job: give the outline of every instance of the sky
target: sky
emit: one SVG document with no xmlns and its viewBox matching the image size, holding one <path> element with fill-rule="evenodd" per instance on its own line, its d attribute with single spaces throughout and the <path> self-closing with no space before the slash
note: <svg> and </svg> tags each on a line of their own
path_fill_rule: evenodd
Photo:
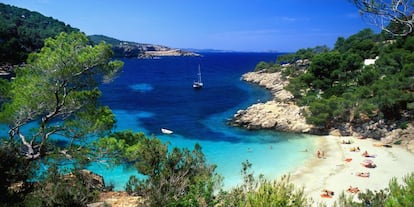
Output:
<svg viewBox="0 0 414 207">
<path fill-rule="evenodd" d="M 264 52 L 262 51 L 294 52 L 302 48 L 309 48 L 324 45 L 332 48 L 338 37 L 348 37 L 366 28 L 371 28 L 376 32 L 380 32 L 375 26 L 371 25 L 360 16 L 358 10 L 347 0 L 120 0 L 1 0 L 0 2 L 38 12 L 44 15 L 64 22 L 80 30 L 88 35 L 100 34 L 112 37 L 120 40 L 162 45 L 177 48 L 188 48 Z"/>
</svg>

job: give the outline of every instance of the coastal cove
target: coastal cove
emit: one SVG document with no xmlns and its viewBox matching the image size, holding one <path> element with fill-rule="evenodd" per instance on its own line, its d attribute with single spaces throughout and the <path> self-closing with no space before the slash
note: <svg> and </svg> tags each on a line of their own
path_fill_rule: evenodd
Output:
<svg viewBox="0 0 414 207">
<path fill-rule="evenodd" d="M 125 63 L 123 71 L 115 81 L 101 86 L 102 94 L 101 103 L 110 107 L 116 115 L 117 123 L 117 130 L 130 130 L 159 138 L 171 147 L 187 148 L 192 149 L 196 143 L 200 144 L 208 162 L 217 165 L 217 172 L 224 177 L 224 190 L 240 184 L 242 178 L 240 172 L 243 162 L 247 160 L 253 164 L 252 168 L 256 175 L 263 174 L 266 178 L 273 179 L 293 171 L 313 156 L 312 152 L 315 146 L 313 136 L 300 134 L 282 133 L 269 130 L 248 131 L 242 128 L 229 126 L 227 122 L 237 111 L 255 103 L 264 102 L 272 98 L 272 94 L 267 90 L 256 85 L 245 82 L 240 79 L 243 74 L 253 70 L 257 63 L 261 61 L 274 61 L 278 54 L 274 53 L 206 53 L 199 57 L 163 57 L 159 59 L 122 59 Z M 136 169 L 123 166 L 109 169 L 103 164 L 96 164 L 90 166 L 91 170 L 103 176 L 107 184 L 113 184 L 116 190 L 122 190 L 130 175 L 136 175 Z M 200 90 L 192 89 L 192 83 L 197 77 L 197 70 L 200 63 L 203 75 L 204 87 Z M 166 128 L 175 131 L 172 135 L 161 134 L 161 128 Z"/>
<path fill-rule="evenodd" d="M 72 3 L 7 1 L 0 3 L 1 34 L 0 79 L 0 178 L 0 206 L 86 206 L 90 207 L 175 206 L 250 206 L 338 207 L 361 206 L 414 206 L 414 4 L 409 1 L 373 1 L 358 0 L 332 4 L 325 2 L 268 2 L 235 4 L 231 2 L 187 2 L 180 4 L 141 1 L 103 4 L 97 1 Z"/>
</svg>

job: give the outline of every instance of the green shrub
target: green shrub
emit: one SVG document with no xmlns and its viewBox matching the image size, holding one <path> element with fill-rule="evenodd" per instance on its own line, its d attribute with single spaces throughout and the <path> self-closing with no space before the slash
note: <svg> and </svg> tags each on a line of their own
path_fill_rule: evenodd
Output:
<svg viewBox="0 0 414 207">
<path fill-rule="evenodd" d="M 86 179 L 82 176 L 74 171 L 73 176 L 65 175 L 61 174 L 58 169 L 56 165 L 51 165 L 45 175 L 45 179 L 41 180 L 36 186 L 32 192 L 26 196 L 24 203 L 25 203 L 25 206 L 44 206 L 46 207 L 59 206 L 63 207 L 84 206 L 97 200 L 99 192 L 95 190 L 89 188 L 85 185 Z"/>
<path fill-rule="evenodd" d="M 284 176 L 279 180 L 271 181 L 265 180 L 261 174 L 258 178 L 254 178 L 253 172 L 250 171 L 252 165 L 247 161 L 243 163 L 242 173 L 243 179 L 243 183 L 239 186 L 226 193 L 222 193 L 220 196 L 220 202 L 219 206 L 255 206 L 260 207 L 264 206 L 281 207 L 302 207 L 311 206 L 311 201 L 304 195 L 303 189 L 299 189 L 289 182 L 289 176 Z"/>
</svg>

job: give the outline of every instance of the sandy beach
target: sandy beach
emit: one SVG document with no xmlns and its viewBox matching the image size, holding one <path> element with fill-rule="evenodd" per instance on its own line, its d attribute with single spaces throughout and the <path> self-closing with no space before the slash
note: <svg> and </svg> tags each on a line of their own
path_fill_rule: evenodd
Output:
<svg viewBox="0 0 414 207">
<path fill-rule="evenodd" d="M 355 193 L 346 192 L 350 186 L 357 187 L 363 193 L 366 189 L 377 190 L 387 188 L 391 178 L 396 177 L 401 184 L 402 177 L 414 171 L 414 154 L 397 145 L 390 147 L 379 146 L 381 142 L 371 139 L 360 139 L 353 137 L 345 137 L 325 136 L 316 138 L 317 149 L 324 152 L 324 158 L 319 158 L 315 155 L 311 160 L 291 174 L 291 179 L 294 184 L 299 187 L 303 187 L 306 194 L 314 200 L 315 206 L 319 203 L 323 202 L 331 207 L 342 192 L 357 197 Z M 334 195 L 330 198 L 322 198 L 321 195 L 324 189 L 333 191 Z M 375 164 L 376 168 L 368 168 L 362 165 L 365 162 L 371 162 Z M 356 175 L 360 173 L 369 173 L 369 177 L 361 177 Z M 366 150 L 372 157 L 365 157 L 361 155 Z M 343 144 L 342 141 L 350 141 L 350 144 Z M 351 151 L 359 147 L 360 151 Z"/>
</svg>

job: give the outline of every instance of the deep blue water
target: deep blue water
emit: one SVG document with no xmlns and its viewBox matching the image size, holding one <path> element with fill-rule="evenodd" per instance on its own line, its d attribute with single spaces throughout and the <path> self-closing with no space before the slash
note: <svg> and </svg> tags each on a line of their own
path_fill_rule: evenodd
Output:
<svg viewBox="0 0 414 207">
<path fill-rule="evenodd" d="M 101 87 L 103 92 L 102 103 L 109 105 L 111 109 L 116 110 L 131 111 L 132 113 L 141 112 L 143 116 L 140 121 L 141 126 L 131 124 L 129 127 L 134 130 L 139 130 L 140 126 L 150 133 L 158 134 L 161 127 L 172 129 L 176 132 L 191 139 L 216 140 L 234 142 L 248 141 L 236 136 L 230 136 L 209 130 L 202 122 L 218 113 L 229 111 L 235 112 L 237 108 L 242 108 L 260 99 L 265 100 L 270 98 L 270 93 L 263 89 L 239 80 L 242 74 L 253 70 L 258 61 L 274 61 L 278 54 L 272 53 L 207 53 L 200 57 L 166 57 L 159 59 L 123 59 L 125 64 L 122 74 L 112 83 Z M 199 63 L 201 67 L 204 86 L 200 91 L 192 89 L 192 83 L 196 76 Z M 227 120 L 216 120 L 224 123 Z"/>
<path fill-rule="evenodd" d="M 311 155 L 299 152 L 312 147 L 312 142 L 305 136 L 294 134 L 287 134 L 268 131 L 249 131 L 227 125 L 226 121 L 233 116 L 236 111 L 245 108 L 254 103 L 266 101 L 271 98 L 271 93 L 257 86 L 240 80 L 242 74 L 253 70 L 259 61 L 275 61 L 278 54 L 272 53 L 207 53 L 200 57 L 163 57 L 159 59 L 122 59 L 125 64 L 122 72 L 116 80 L 109 84 L 101 85 L 102 94 L 101 103 L 107 105 L 113 110 L 117 119 L 117 130 L 131 130 L 145 133 L 149 136 L 154 135 L 174 147 L 186 147 L 192 149 L 195 143 L 200 144 L 207 159 L 210 163 L 218 165 L 217 172 L 224 176 L 224 188 L 232 187 L 240 183 L 241 179 L 240 172 L 242 162 L 248 160 L 252 163 L 255 172 L 263 174 L 270 179 L 288 172 L 304 162 Z M 90 169 L 104 176 L 106 182 L 114 184 L 116 189 L 121 190 L 130 176 L 136 174 L 136 170 L 120 166 L 116 168 L 108 169 L 103 165 L 95 163 Z M 204 87 L 198 90 L 192 88 L 193 81 L 197 79 L 198 65 L 200 65 Z M 165 135 L 161 133 L 160 128 L 167 128 L 174 131 L 174 135 Z"/>
</svg>

